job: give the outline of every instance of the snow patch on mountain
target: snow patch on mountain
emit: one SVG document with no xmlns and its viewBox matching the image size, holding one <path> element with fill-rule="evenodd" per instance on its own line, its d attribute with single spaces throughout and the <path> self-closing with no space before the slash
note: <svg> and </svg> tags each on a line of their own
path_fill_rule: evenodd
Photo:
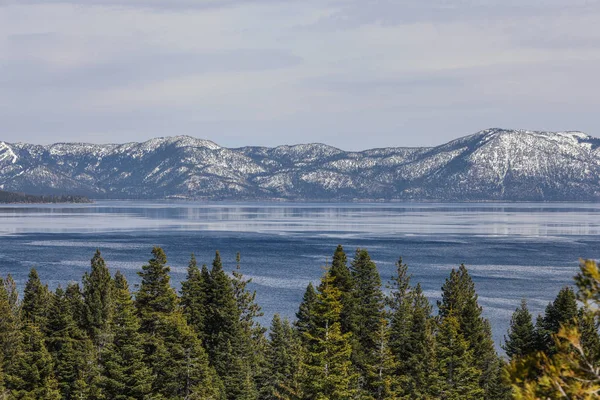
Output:
<svg viewBox="0 0 600 400">
<path fill-rule="evenodd" d="M 4 161 L 7 162 L 14 164 L 16 163 L 18 158 L 17 156 L 9 145 L 4 142 L 0 142 L 0 162 Z"/>
<path fill-rule="evenodd" d="M 453 200 L 600 200 L 600 140 L 580 132 L 546 132 L 495 128 L 485 130 L 436 147 L 422 148 L 386 148 L 349 152 L 322 144 L 305 144 L 292 146 L 224 148 L 211 141 L 185 136 L 155 138 L 141 143 L 110 144 L 62 143 L 45 146 L 20 143 L 12 144 L 0 142 L 0 183 L 5 189 L 43 194 L 64 193 L 83 194 L 94 197 L 125 198 L 278 199 L 301 200 Z"/>
</svg>

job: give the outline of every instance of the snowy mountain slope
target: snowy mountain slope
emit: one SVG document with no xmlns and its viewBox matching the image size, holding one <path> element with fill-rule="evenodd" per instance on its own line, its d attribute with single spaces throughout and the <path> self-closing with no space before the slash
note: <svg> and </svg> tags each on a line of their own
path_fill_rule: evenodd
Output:
<svg viewBox="0 0 600 400">
<path fill-rule="evenodd" d="M 490 129 L 432 148 L 386 148 L 350 153 L 321 143 L 270 148 L 262 147 L 224 148 L 211 141 L 182 136 L 154 139 L 141 143 L 99 145 L 82 143 L 60 143 L 46 146 L 0 142 L 0 189 L 39 194 L 75 193 L 100 198 L 166 198 L 327 200 L 374 199 L 392 200 L 401 199 L 455 201 L 466 200 L 600 200 L 600 140 L 578 132 L 542 132 L 515 130 Z"/>
</svg>

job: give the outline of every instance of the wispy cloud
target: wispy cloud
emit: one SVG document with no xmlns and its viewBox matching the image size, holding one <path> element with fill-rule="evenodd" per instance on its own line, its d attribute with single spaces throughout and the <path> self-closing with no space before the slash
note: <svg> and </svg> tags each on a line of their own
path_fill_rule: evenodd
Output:
<svg viewBox="0 0 600 400">
<path fill-rule="evenodd" d="M 278 0 L 136 0 L 0 1 L 0 135 L 2 140 L 44 142 L 88 139 L 103 141 L 141 140 L 156 135 L 193 134 L 230 146 L 318 141 L 349 149 L 377 146 L 432 145 L 494 125 L 535 129 L 581 129 L 600 136 L 596 111 L 600 102 L 594 90 L 600 83 L 596 72 L 600 66 L 600 2 L 587 0 L 461 0 L 376 0 L 369 2 L 354 0 L 308 0 L 299 2 Z"/>
</svg>

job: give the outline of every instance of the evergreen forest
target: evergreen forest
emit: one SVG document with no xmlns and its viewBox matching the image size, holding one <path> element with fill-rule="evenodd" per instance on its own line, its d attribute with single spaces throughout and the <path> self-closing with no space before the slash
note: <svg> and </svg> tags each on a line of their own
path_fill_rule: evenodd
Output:
<svg viewBox="0 0 600 400">
<path fill-rule="evenodd" d="M 456 400 L 551 399 L 600 399 L 600 270 L 594 261 L 583 261 L 572 287 L 564 287 L 535 321 L 524 300 L 514 313 L 499 355 L 493 343 L 490 323 L 483 315 L 474 283 L 464 265 L 452 270 L 441 289 L 441 298 L 434 308 L 418 283 L 413 284 L 407 265 L 399 258 L 394 276 L 382 278 L 366 250 L 360 248 L 348 257 L 342 246 L 338 246 L 318 285 L 308 285 L 293 321 L 275 314 L 268 329 L 257 322 L 263 314 L 246 277 L 241 273 L 239 254 L 234 271 L 225 271 L 218 251 L 210 265 L 200 265 L 192 254 L 180 291 L 172 287 L 166 253 L 156 246 L 149 261 L 141 267 L 139 284 L 132 287 L 121 272 L 112 273 L 98 250 L 91 260 L 91 266 L 80 282 L 50 290 L 33 268 L 21 294 L 10 274 L 2 279 L 0 286 L 0 399 L 101 399 L 252 400 L 433 399 Z"/>
<path fill-rule="evenodd" d="M 44 203 L 92 203 L 92 201 L 85 196 L 75 195 L 36 195 L 21 193 L 10 192 L 2 190 L 0 190 L 0 204 L 8 203 L 9 204 L 14 203 L 19 204 L 23 203 L 27 204 Z"/>
</svg>

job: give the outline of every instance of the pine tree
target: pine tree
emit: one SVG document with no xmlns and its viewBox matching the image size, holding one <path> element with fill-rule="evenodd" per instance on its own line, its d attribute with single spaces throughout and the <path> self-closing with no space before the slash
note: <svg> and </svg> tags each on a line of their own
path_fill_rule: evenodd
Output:
<svg viewBox="0 0 600 400">
<path fill-rule="evenodd" d="M 8 375 L 6 378 L 7 383 L 10 382 L 11 365 L 17 357 L 22 337 L 20 329 L 20 320 L 14 315 L 10 300 L 4 284 L 4 280 L 0 278 L 0 358 L 2 370 Z"/>
<path fill-rule="evenodd" d="M 538 319 L 536 325 L 536 338 L 538 350 L 550 355 L 557 351 L 552 336 L 559 332 L 561 325 L 573 324 L 578 313 L 577 301 L 575 293 L 571 287 L 564 287 L 559 292 L 557 296 L 553 302 L 549 303 L 545 310 L 544 316 Z"/>
<path fill-rule="evenodd" d="M 36 270 L 32 268 L 29 273 L 28 280 L 25 287 L 23 300 L 21 308 L 23 320 L 31 322 L 44 329 L 48 313 L 48 308 L 52 301 L 51 302 L 52 295 L 47 286 L 42 284 Z"/>
<path fill-rule="evenodd" d="M 161 248 L 155 247 L 152 252 L 153 257 L 139 274 L 142 280 L 135 304 L 141 323 L 140 331 L 145 335 L 145 358 L 152 369 L 153 380 L 152 393 L 171 399 L 210 398 L 219 398 L 221 393 L 220 384 L 213 370 L 208 363 L 208 358 L 197 335 L 188 325 L 182 311 L 178 307 L 178 300 L 175 290 L 171 287 L 166 255 Z"/>
<path fill-rule="evenodd" d="M 538 352 L 535 357 L 514 358 L 507 369 L 514 389 L 514 398 L 526 400 L 549 399 L 575 399 L 588 400 L 597 399 L 600 388 L 600 360 L 592 355 L 586 347 L 585 340 L 579 326 L 582 321 L 573 321 L 571 295 L 568 289 L 563 289 L 554 302 L 550 304 L 544 317 L 540 319 L 540 325 L 551 322 L 564 321 L 557 333 L 552 335 L 554 345 L 551 353 Z M 581 272 L 574 278 L 578 288 L 578 298 L 583 305 L 583 313 L 593 320 L 592 326 L 600 323 L 600 270 L 596 262 L 590 260 L 582 261 L 580 266 Z M 545 317 L 553 317 L 553 321 Z"/>
<path fill-rule="evenodd" d="M 508 332 L 508 339 L 506 336 L 503 348 L 509 358 L 519 357 L 523 357 L 530 354 L 536 350 L 536 343 L 535 330 L 531 314 L 528 309 L 526 300 L 523 299 L 520 306 L 512 315 Z"/>
<path fill-rule="evenodd" d="M 460 332 L 460 324 L 458 318 L 451 314 L 447 314 L 442 320 L 437 338 L 436 346 L 437 350 L 440 393 L 440 399 L 449 400 L 479 400 L 484 398 L 484 391 L 479 385 L 479 379 L 482 372 L 474 366 L 473 350 L 469 349 L 469 343 Z"/>
<path fill-rule="evenodd" d="M 152 351 L 148 358 L 155 376 L 152 393 L 161 395 L 169 399 L 222 399 L 222 387 L 218 377 L 213 368 L 209 366 L 208 358 L 197 335 L 187 324 L 181 311 L 175 311 L 169 314 L 159 315 L 157 325 L 157 335 L 149 339 L 152 346 Z"/>
<path fill-rule="evenodd" d="M 236 258 L 236 268 L 232 273 L 232 281 L 234 292 L 234 296 L 236 300 L 240 314 L 240 321 L 245 331 L 250 333 L 254 333 L 261 335 L 265 333 L 265 330 L 257 324 L 256 319 L 262 317 L 264 314 L 261 308 L 256 302 L 256 291 L 249 291 L 248 286 L 252 281 L 252 279 L 246 279 L 241 271 L 240 260 L 240 253 L 237 253 Z M 253 332 L 256 328 L 257 332 Z"/>
<path fill-rule="evenodd" d="M 356 377 L 353 371 L 351 359 L 352 349 L 350 343 L 351 333 L 342 334 L 341 329 L 340 316 L 342 311 L 341 292 L 334 284 L 334 279 L 329 272 L 326 272 L 319 285 L 317 297 L 313 310 L 314 325 L 304 334 L 307 345 L 307 356 L 302 368 L 306 370 L 303 385 L 303 391 L 306 399 L 318 399 L 339 400 L 352 398 L 356 393 Z"/>
<path fill-rule="evenodd" d="M 53 359 L 55 376 L 57 380 L 62 397 L 67 400 L 81 398 L 93 399 L 97 396 L 95 383 L 99 373 L 95 368 L 96 356 L 92 342 L 84 331 L 80 329 L 74 317 L 73 301 L 68 298 L 65 291 L 59 287 L 55 292 L 47 323 L 48 336 L 46 341 L 48 349 Z"/>
<path fill-rule="evenodd" d="M 302 339 L 304 337 L 304 333 L 310 331 L 314 329 L 314 307 L 316 303 L 317 295 L 312 282 L 308 284 L 304 294 L 303 299 L 296 314 L 296 320 L 294 324 L 296 329 L 299 333 Z"/>
<path fill-rule="evenodd" d="M 506 377 L 507 363 L 501 357 L 497 357 L 495 366 L 493 368 L 493 374 L 491 374 L 491 379 L 488 385 L 488 398 L 496 400 L 508 400 L 513 399 L 513 391 L 511 385 L 506 381 Z"/>
<path fill-rule="evenodd" d="M 302 349 L 300 338 L 296 334 L 288 320 L 282 320 L 277 313 L 273 318 L 269 335 L 269 340 L 266 354 L 267 366 L 268 364 L 266 381 L 260 397 L 262 399 L 268 400 L 295 397 L 301 392 L 301 373 Z"/>
<path fill-rule="evenodd" d="M 368 375 L 369 366 L 374 364 L 375 355 L 378 350 L 378 346 L 373 335 L 379 328 L 381 320 L 384 316 L 384 299 L 381 287 L 381 280 L 375 264 L 371 259 L 367 251 L 363 249 L 357 249 L 351 268 L 352 276 L 354 284 L 353 289 L 354 305 L 351 318 L 352 346 L 352 357 L 353 363 L 358 369 L 361 376 L 361 388 L 372 395 L 376 392 L 375 385 Z"/>
<path fill-rule="evenodd" d="M 251 399 L 256 396 L 256 390 L 252 368 L 250 364 L 251 356 L 247 337 L 241 323 L 241 314 L 232 279 L 224 272 L 219 252 L 216 252 L 207 286 L 206 295 L 205 346 L 208 351 L 210 361 L 224 385 L 227 399 L 247 398 Z"/>
<path fill-rule="evenodd" d="M 476 367 L 481 371 L 480 380 L 480 386 L 485 390 L 485 400 L 496 400 L 491 397 L 492 388 L 488 385 L 494 381 L 496 373 L 497 357 L 494 347 L 489 321 L 482 316 L 482 308 L 478 303 L 478 298 L 474 284 L 465 266 L 461 265 L 458 270 L 452 270 L 450 276 L 442 286 L 442 300 L 438 302 L 439 314 L 443 318 L 451 314 L 455 316 L 459 323 L 459 332 L 467 342 L 470 350 L 472 350 Z"/>
<path fill-rule="evenodd" d="M 199 268 L 194 254 L 192 254 L 188 267 L 186 280 L 181 283 L 181 304 L 184 315 L 188 323 L 202 340 L 204 337 L 204 328 L 206 312 L 206 296 L 207 284 L 206 280 L 207 274 L 205 265 L 202 272 Z"/>
<path fill-rule="evenodd" d="M 112 301 L 113 282 L 109 271 L 101 254 L 97 249 L 91 261 L 91 269 L 90 273 L 85 273 L 83 279 L 83 300 L 82 315 L 83 323 L 89 335 L 96 346 L 100 349 L 110 341 L 108 328 L 112 315 L 113 306 Z"/>
<path fill-rule="evenodd" d="M 167 259 L 163 250 L 159 247 L 154 247 L 152 251 L 153 258 L 149 260 L 148 264 L 144 265 L 138 274 L 141 278 L 140 288 L 136 295 L 136 308 L 141 320 L 142 330 L 148 333 L 153 334 L 156 328 L 157 319 L 157 315 L 164 314 L 168 314 L 174 312 L 178 303 L 178 298 L 176 292 L 170 285 L 170 268 L 166 265 Z"/>
<path fill-rule="evenodd" d="M 408 346 L 410 342 L 410 336 L 413 331 L 411 326 L 412 318 L 411 314 L 413 310 L 410 282 L 411 277 L 408 273 L 408 266 L 402 262 L 401 257 L 396 264 L 396 274 L 392 279 L 388 285 L 390 292 L 386 300 L 389 311 L 390 321 L 390 347 L 392 352 L 398 360 L 402 361 L 398 366 L 397 374 L 402 375 L 406 375 L 402 372 L 406 369 L 402 366 L 410 356 Z"/>
<path fill-rule="evenodd" d="M 584 351 L 588 358 L 596 360 L 600 363 L 600 335 L 598 323 L 594 317 L 594 313 L 582 307 L 579 311 L 577 319 L 579 330 L 581 334 L 581 340 Z"/>
<path fill-rule="evenodd" d="M 87 331 L 84 317 L 85 307 L 83 296 L 81 289 L 78 283 L 74 282 L 69 282 L 65 289 L 65 295 L 66 301 L 71 312 L 72 317 L 78 327 L 84 331 L 87 336 Z"/>
<path fill-rule="evenodd" d="M 15 318 L 20 319 L 20 311 L 19 296 L 16 283 L 13 278 L 9 273 L 4 281 L 4 286 L 7 293 L 9 305 Z"/>
<path fill-rule="evenodd" d="M 413 399 L 428 399 L 435 398 L 438 392 L 437 384 L 438 380 L 437 375 L 435 345 L 435 322 L 431 315 L 432 308 L 419 283 L 414 289 L 410 291 L 407 301 L 410 311 L 408 318 L 408 331 L 405 341 L 402 346 L 402 352 L 398 359 L 400 363 L 399 373 L 404 391 L 404 398 Z"/>
<path fill-rule="evenodd" d="M 111 328 L 114 335 L 113 340 L 102 349 L 101 358 L 102 374 L 100 384 L 106 397 L 110 399 L 118 400 L 145 399 L 150 393 L 152 386 L 152 372 L 143 361 L 144 357 L 143 337 L 139 332 L 140 326 L 126 278 L 118 271 L 115 275 L 112 292 L 114 300 L 111 323 Z"/>
<path fill-rule="evenodd" d="M 61 398 L 57 383 L 54 377 L 52 358 L 45 346 L 43 336 L 38 327 L 31 323 L 25 323 L 21 331 L 22 342 L 17 346 L 16 353 L 8 367 L 6 387 L 10 392 L 11 399 L 34 399 L 57 400 Z"/>
<path fill-rule="evenodd" d="M 256 291 L 250 291 L 248 285 L 252 283 L 252 279 L 246 279 L 241 270 L 241 257 L 239 251 L 236 255 L 236 267 L 232 274 L 232 283 L 234 295 L 237 304 L 240 317 L 240 325 L 242 332 L 240 339 L 240 354 L 242 354 L 242 364 L 250 367 L 250 372 L 246 372 L 248 378 L 254 381 L 253 385 L 258 391 L 263 382 L 263 377 L 266 372 L 268 367 L 267 362 L 264 356 L 267 346 L 267 341 L 265 337 L 266 330 L 256 320 L 264 315 L 261 308 L 256 301 Z"/>
<path fill-rule="evenodd" d="M 377 349 L 373 358 L 373 363 L 368 366 L 367 375 L 368 382 L 371 382 L 373 393 L 371 397 L 377 400 L 386 400 L 397 399 L 401 392 L 400 383 L 400 379 L 395 373 L 397 369 L 397 361 L 392 352 L 389 346 L 389 335 L 390 331 L 386 318 L 381 318 L 378 330 L 372 333 L 377 345 Z"/>
<path fill-rule="evenodd" d="M 347 257 L 342 246 L 338 245 L 334 253 L 330 270 L 330 273 L 334 279 L 334 285 L 341 290 L 341 295 L 342 308 L 341 315 L 341 328 L 344 333 L 350 332 L 352 328 L 352 318 L 354 307 L 356 300 L 353 295 L 353 289 L 354 285 L 352 273 L 347 265 Z"/>
</svg>

